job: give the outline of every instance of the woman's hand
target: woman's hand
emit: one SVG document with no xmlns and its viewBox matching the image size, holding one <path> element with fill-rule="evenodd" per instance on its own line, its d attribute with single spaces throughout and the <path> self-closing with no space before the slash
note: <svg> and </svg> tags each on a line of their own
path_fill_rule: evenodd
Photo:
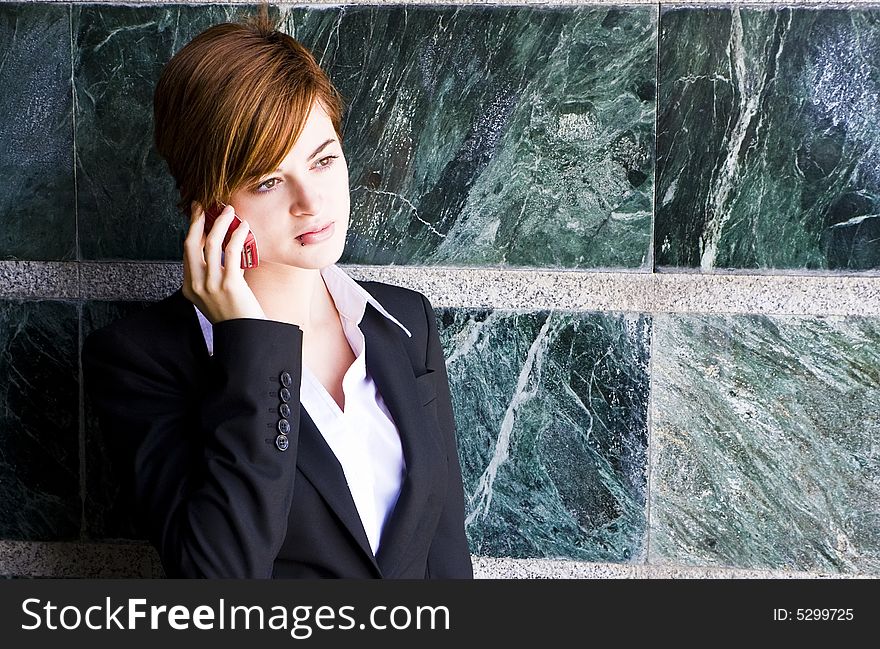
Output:
<svg viewBox="0 0 880 649">
<path fill-rule="evenodd" d="M 205 215 L 202 206 L 194 201 L 191 206 L 191 223 L 184 245 L 184 278 L 182 291 L 185 297 L 197 306 L 212 324 L 231 319 L 240 318 L 266 319 L 265 313 L 244 278 L 244 272 L 239 263 L 244 242 L 249 231 L 249 224 L 245 221 L 234 231 L 224 251 L 221 245 L 233 218 L 234 210 L 231 205 L 226 206 L 216 219 L 208 235 L 204 233 Z M 221 252 L 225 252 L 225 267 L 221 262 Z"/>
</svg>

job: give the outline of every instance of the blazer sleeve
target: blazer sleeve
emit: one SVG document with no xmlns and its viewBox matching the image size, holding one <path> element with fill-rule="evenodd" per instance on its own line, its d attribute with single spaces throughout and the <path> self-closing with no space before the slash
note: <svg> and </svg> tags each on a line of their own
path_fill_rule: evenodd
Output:
<svg viewBox="0 0 880 649">
<path fill-rule="evenodd" d="M 438 579 L 469 579 L 473 577 L 472 563 L 464 526 L 464 510 L 465 504 L 461 471 L 456 438 L 456 429 L 452 406 L 448 376 L 443 352 L 438 333 L 434 311 L 428 299 L 422 294 L 422 299 L 428 326 L 426 368 L 437 373 L 437 397 L 436 401 L 438 420 L 445 444 L 448 467 L 447 492 L 439 523 L 428 554 L 426 578 Z"/>
<path fill-rule="evenodd" d="M 137 511 L 169 577 L 208 578 L 269 578 L 286 534 L 293 493 L 299 427 L 302 333 L 298 326 L 274 321 L 242 318 L 224 321 L 214 326 L 214 350 L 209 377 L 204 386 L 185 385 L 182 377 L 187 375 L 174 360 L 151 352 L 149 340 L 132 340 L 113 327 L 95 331 L 83 346 L 84 379 L 105 436 L 119 437 L 134 476 L 133 488 Z M 289 446 L 283 452 L 276 444 L 281 374 L 290 374 Z"/>
</svg>

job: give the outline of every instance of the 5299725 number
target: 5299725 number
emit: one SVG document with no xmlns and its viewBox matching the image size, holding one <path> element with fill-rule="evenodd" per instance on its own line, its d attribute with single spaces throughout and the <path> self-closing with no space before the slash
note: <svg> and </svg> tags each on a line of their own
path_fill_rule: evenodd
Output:
<svg viewBox="0 0 880 649">
<path fill-rule="evenodd" d="M 798 608 L 795 612 L 795 619 L 799 621 L 834 621 L 838 620 L 845 621 L 853 620 L 853 609 L 821 608 L 805 608 L 807 609 Z"/>
</svg>

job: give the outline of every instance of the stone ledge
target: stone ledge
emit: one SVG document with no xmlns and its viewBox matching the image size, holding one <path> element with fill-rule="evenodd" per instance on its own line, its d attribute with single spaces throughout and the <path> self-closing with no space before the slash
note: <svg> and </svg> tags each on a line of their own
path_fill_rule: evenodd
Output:
<svg viewBox="0 0 880 649">
<path fill-rule="evenodd" d="M 164 574 L 157 554 L 151 546 L 143 542 L 114 543 L 35 542 L 0 540 L 0 576 L 13 577 L 100 578 L 162 578 Z M 824 574 L 778 570 L 753 570 L 733 568 L 676 566 L 670 565 L 593 563 L 559 559 L 518 559 L 472 556 L 475 578 L 482 579 L 877 579 L 877 576 Z"/>
<path fill-rule="evenodd" d="M 876 576 L 827 574 L 776 570 L 756 570 L 733 568 L 676 566 L 670 565 L 593 563 L 553 559 L 524 559 L 473 557 L 475 577 L 485 579 L 876 579 Z"/>
<path fill-rule="evenodd" d="M 732 313 L 774 315 L 839 315 L 876 316 L 880 311 L 880 274 L 778 274 L 657 272 L 583 271 L 539 269 L 492 269 L 447 267 L 342 265 L 356 279 L 382 281 L 411 288 L 427 295 L 435 307 L 486 308 L 531 311 L 535 310 L 592 311 L 652 313 Z M 182 280 L 182 264 L 172 262 L 54 262 L 0 261 L 0 298 L 118 300 L 158 300 L 177 290 Z"/>
<path fill-rule="evenodd" d="M 87 543 L 65 542 L 33 542 L 0 540 L 0 575 L 15 577 L 98 578 L 142 578 L 161 577 L 163 573 L 157 555 L 151 546 L 143 543 Z"/>
<path fill-rule="evenodd" d="M 449 5 L 472 6 L 524 6 L 549 7 L 646 5 L 711 7 L 750 6 L 802 6 L 806 7 L 841 6 L 852 6 L 856 7 L 878 5 L 877 0 L 735 0 L 728 2 L 716 0 L 689 0 L 685 2 L 680 1 L 652 0 L 592 0 L 588 2 L 581 0 L 381 0 L 382 5 L 412 5 L 436 6 Z M 177 0 L 127 0 L 122 3 L 112 0 L 40 0 L 14 0 L 27 2 L 48 2 L 71 4 L 144 5 L 208 4 L 257 5 L 257 0 L 191 0 L 184 2 Z M 355 6 L 360 5 L 378 5 L 380 0 L 310 0 L 303 5 Z M 274 6 L 288 6 L 296 3 L 282 2 L 270 4 Z M 13 0 L 0 0 L 4 2 Z"/>
</svg>

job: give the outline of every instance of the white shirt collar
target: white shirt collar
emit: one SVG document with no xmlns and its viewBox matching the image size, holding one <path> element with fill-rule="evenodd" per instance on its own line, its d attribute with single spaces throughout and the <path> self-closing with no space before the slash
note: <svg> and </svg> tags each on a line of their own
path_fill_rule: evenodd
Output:
<svg viewBox="0 0 880 649">
<path fill-rule="evenodd" d="M 340 315 L 359 325 L 369 302 L 379 313 L 397 325 L 411 338 L 411 332 L 391 314 L 367 291 L 335 264 L 321 268 L 320 273 Z M 206 343 L 209 355 L 213 355 L 213 328 L 210 322 L 195 305 L 194 306 Z"/>
<path fill-rule="evenodd" d="M 335 264 L 323 268 L 320 272 L 340 314 L 358 324 L 363 318 L 367 303 L 371 304 L 378 312 L 396 324 L 405 332 L 408 337 L 412 336 L 409 330 L 392 315 L 367 291 Z"/>
</svg>

